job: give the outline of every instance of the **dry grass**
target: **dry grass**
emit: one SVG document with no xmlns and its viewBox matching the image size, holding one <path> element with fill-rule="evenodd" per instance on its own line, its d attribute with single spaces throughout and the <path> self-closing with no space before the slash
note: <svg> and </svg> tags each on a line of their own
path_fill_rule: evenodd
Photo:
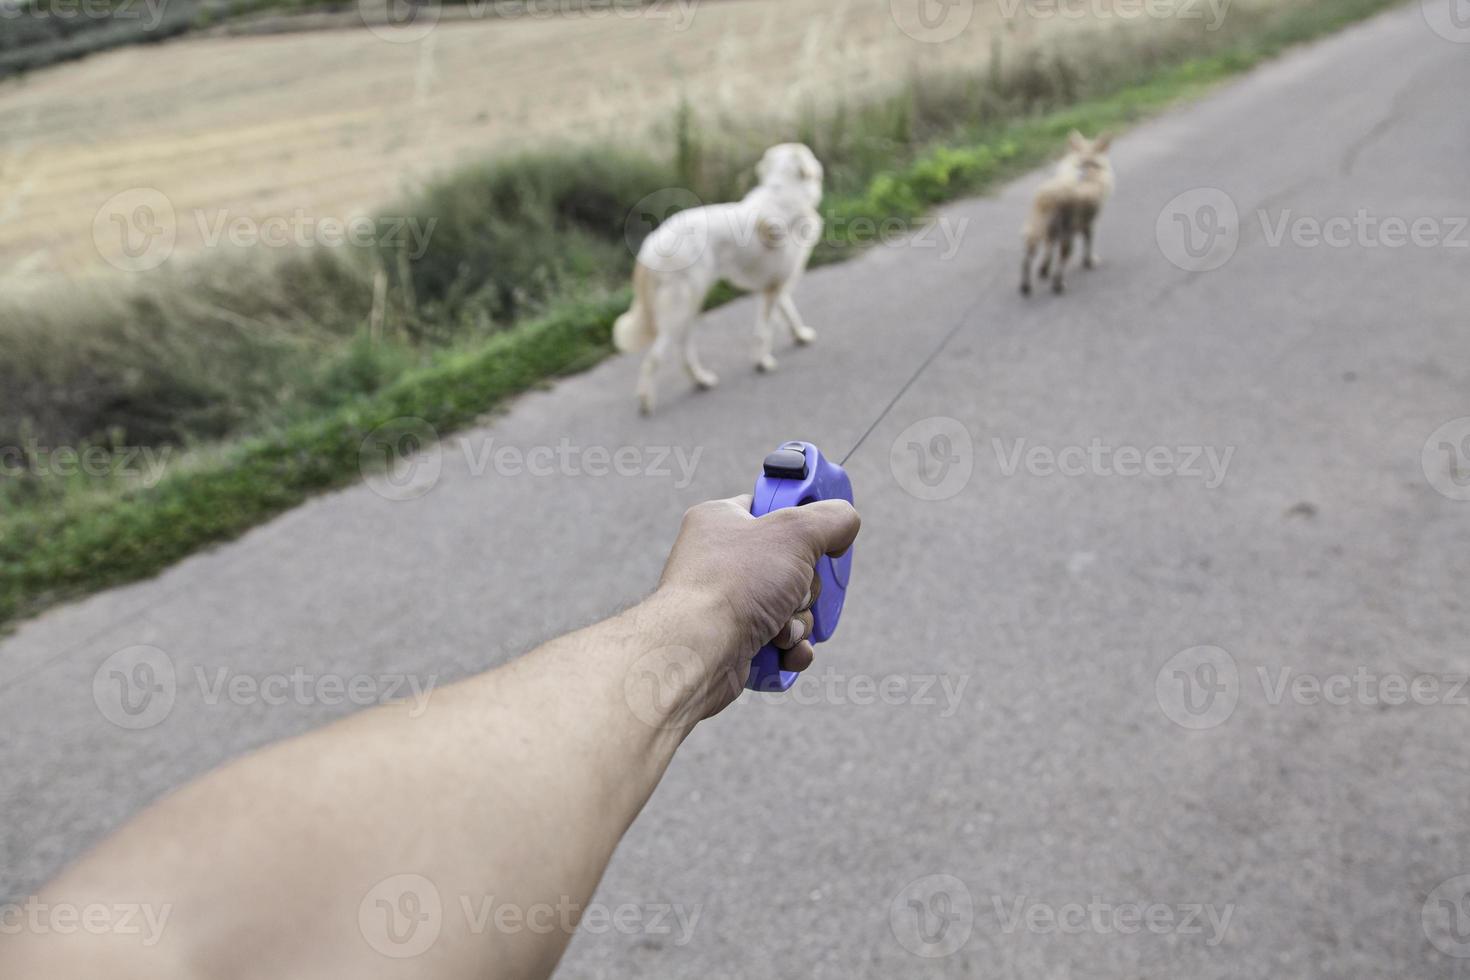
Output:
<svg viewBox="0 0 1470 980">
<path fill-rule="evenodd" d="M 9 291 L 107 270 L 92 236 L 98 207 L 121 191 L 144 186 L 163 191 L 178 214 L 179 255 L 200 249 L 197 211 L 257 219 L 299 213 L 317 219 L 369 212 L 469 160 L 567 139 L 627 143 L 668 121 L 683 98 L 717 118 L 777 120 L 841 102 L 858 103 L 922 74 L 982 69 L 998 36 L 1009 52 L 1119 23 L 1004 15 L 996 0 L 979 3 L 965 33 L 944 44 L 920 43 L 898 29 L 888 0 L 725 0 L 697 4 L 685 24 L 679 8 L 666 0 L 663 15 L 448 21 L 416 43 L 388 43 L 363 28 L 255 37 L 199 37 L 113 51 L 0 84 L 0 285 Z M 1128 24 L 1130 30 L 1177 31 L 1179 23 L 1157 21 Z"/>
</svg>

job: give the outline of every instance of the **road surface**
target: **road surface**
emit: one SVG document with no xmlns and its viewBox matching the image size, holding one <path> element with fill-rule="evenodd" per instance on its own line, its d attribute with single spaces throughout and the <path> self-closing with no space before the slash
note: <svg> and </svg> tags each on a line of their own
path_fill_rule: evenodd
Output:
<svg viewBox="0 0 1470 980">
<path fill-rule="evenodd" d="M 1100 226 L 1101 269 L 1074 273 L 1066 297 L 1017 295 L 1017 234 L 1035 176 L 936 215 L 960 246 L 891 245 L 808 277 L 798 299 L 821 336 L 815 348 L 783 351 L 777 375 L 751 373 L 748 301 L 713 312 L 703 328 L 705 361 L 725 382 L 697 395 L 670 369 L 657 416 L 634 413 L 634 359 L 620 358 L 538 394 L 423 461 L 408 492 L 365 484 L 322 498 L 157 578 L 48 613 L 0 646 L 0 897 L 20 897 L 152 799 L 231 756 L 354 711 L 321 677 L 387 697 L 397 677 L 437 684 L 498 663 L 646 593 L 688 504 L 748 489 L 761 456 L 787 438 L 809 438 L 840 457 L 961 317 L 960 329 L 848 463 L 865 521 L 844 623 L 795 694 L 745 700 L 694 734 L 617 856 L 596 898 L 602 913 L 572 944 L 561 977 L 1465 977 L 1470 949 L 1470 762 L 1470 641 L 1470 318 L 1465 175 L 1470 49 L 1434 34 L 1415 5 L 1288 56 L 1117 141 L 1118 191 Z M 591 475 L 618 449 L 624 474 Z"/>
</svg>

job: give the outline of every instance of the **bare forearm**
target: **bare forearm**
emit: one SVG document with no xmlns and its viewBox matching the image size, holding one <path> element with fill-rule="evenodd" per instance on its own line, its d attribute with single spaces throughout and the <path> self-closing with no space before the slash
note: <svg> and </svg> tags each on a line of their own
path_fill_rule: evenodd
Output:
<svg viewBox="0 0 1470 980">
<path fill-rule="evenodd" d="M 639 677 L 668 650 L 703 644 L 717 611 L 663 593 L 613 619 L 549 643 L 507 666 L 436 692 L 417 718 L 402 707 L 382 707 L 238 761 L 166 799 L 48 888 L 45 900 L 83 905 L 119 897 L 170 908 L 167 926 L 157 944 L 146 949 L 121 937 L 63 937 L 28 937 L 34 953 L 106 958 L 112 975 L 165 976 L 228 961 L 241 976 L 330 975 L 448 977 L 543 977 L 553 969 L 621 836 L 648 798 L 680 742 L 698 719 L 676 677 Z"/>
<path fill-rule="evenodd" d="M 143 909 L 159 927 L 141 935 L 116 929 L 26 932 L 0 942 L 0 976 L 163 978 L 200 976 L 242 978 L 540 978 L 553 970 L 622 835 L 645 804 L 681 741 L 698 722 L 733 702 L 762 643 L 777 643 L 786 671 L 810 665 L 817 559 L 847 549 L 859 530 L 857 514 L 845 502 L 823 501 L 754 519 L 748 497 L 702 504 L 688 511 L 655 596 L 615 618 L 550 643 L 507 666 L 432 694 L 425 709 L 380 708 L 254 754 L 199 780 L 147 811 L 47 888 L 39 901 L 72 910 L 125 903 Z"/>
</svg>

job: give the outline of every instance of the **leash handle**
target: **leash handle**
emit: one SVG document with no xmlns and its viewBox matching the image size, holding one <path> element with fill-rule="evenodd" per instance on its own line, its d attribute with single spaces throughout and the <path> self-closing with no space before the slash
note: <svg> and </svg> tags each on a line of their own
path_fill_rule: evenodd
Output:
<svg viewBox="0 0 1470 980">
<path fill-rule="evenodd" d="M 814 444 L 795 441 L 786 443 L 765 458 L 762 475 L 757 480 L 751 512 L 756 518 L 780 509 L 830 499 L 853 501 L 851 480 L 840 465 L 825 458 Z M 841 558 L 822 556 L 815 567 L 821 582 L 821 592 L 812 608 L 814 624 L 810 642 L 825 642 L 836 629 L 842 612 L 854 554 L 850 548 Z M 784 692 L 792 686 L 799 674 L 780 669 L 780 651 L 768 643 L 753 659 L 746 688 L 763 692 Z"/>
</svg>

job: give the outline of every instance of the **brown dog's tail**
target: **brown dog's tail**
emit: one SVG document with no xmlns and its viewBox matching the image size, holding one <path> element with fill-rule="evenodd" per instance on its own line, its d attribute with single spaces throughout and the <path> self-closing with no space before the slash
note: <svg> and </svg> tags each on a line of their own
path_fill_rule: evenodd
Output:
<svg viewBox="0 0 1470 980">
<path fill-rule="evenodd" d="M 616 348 L 625 354 L 647 348 L 657 336 L 657 330 L 653 315 L 653 284 L 650 271 L 640 262 L 635 267 L 633 278 L 634 300 L 631 308 L 616 320 L 613 330 L 613 341 Z"/>
</svg>

